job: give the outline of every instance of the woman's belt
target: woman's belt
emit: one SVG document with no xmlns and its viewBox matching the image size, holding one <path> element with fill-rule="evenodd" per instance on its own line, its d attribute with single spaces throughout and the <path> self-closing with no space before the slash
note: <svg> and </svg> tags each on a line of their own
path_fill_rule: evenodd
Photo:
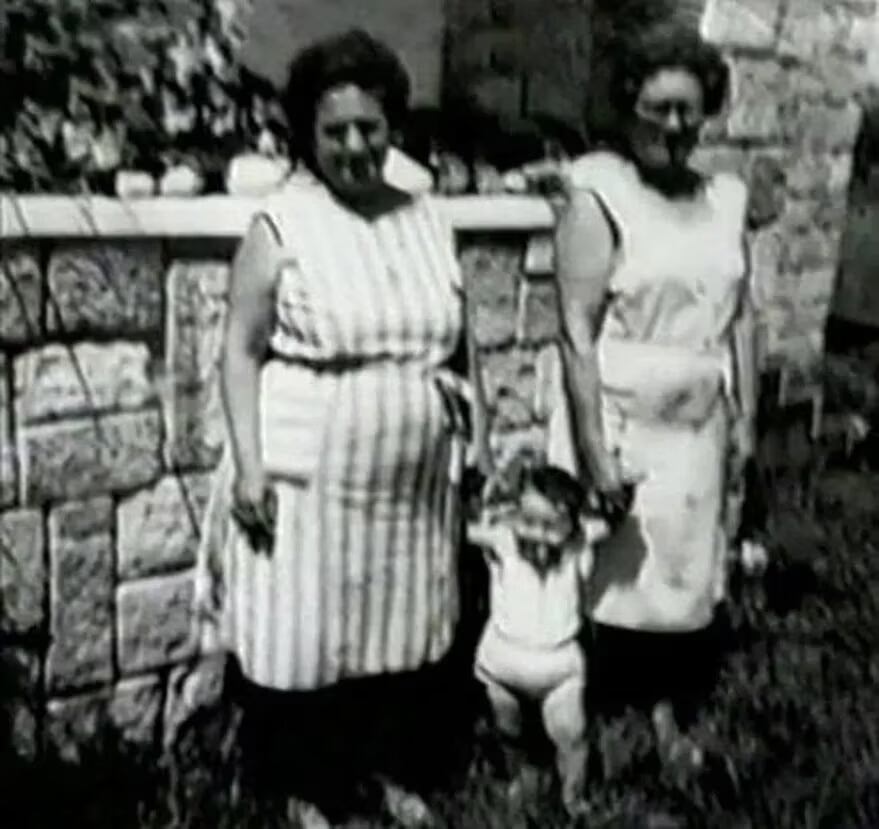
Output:
<svg viewBox="0 0 879 829">
<path fill-rule="evenodd" d="M 682 346 L 607 338 L 599 343 L 599 358 L 604 399 L 623 414 L 640 420 L 699 425 L 706 421 L 730 387 L 730 357 L 728 349 L 719 347 L 700 351 Z"/>
</svg>

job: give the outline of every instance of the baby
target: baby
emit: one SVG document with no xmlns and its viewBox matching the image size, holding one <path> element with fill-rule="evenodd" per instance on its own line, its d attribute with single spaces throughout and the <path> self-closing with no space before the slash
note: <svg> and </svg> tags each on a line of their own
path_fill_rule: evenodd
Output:
<svg viewBox="0 0 879 829">
<path fill-rule="evenodd" d="M 513 513 L 488 518 L 485 513 L 469 525 L 469 540 L 484 550 L 490 573 L 490 614 L 476 654 L 475 674 L 485 687 L 498 730 L 509 739 L 522 736 L 523 704 L 538 705 L 544 729 L 554 747 L 563 801 L 569 812 L 577 812 L 581 804 L 588 753 L 584 701 L 587 664 L 581 640 L 583 621 L 580 589 L 592 570 L 594 543 L 607 534 L 607 522 L 597 517 L 581 518 L 587 496 L 580 484 L 565 471 L 542 463 L 520 466 L 511 490 Z"/>
</svg>

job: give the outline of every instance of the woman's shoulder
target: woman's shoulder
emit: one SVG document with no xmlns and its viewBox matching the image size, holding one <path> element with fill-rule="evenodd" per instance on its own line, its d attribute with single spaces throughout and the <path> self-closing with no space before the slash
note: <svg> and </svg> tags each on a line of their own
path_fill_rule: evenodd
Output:
<svg viewBox="0 0 879 829">
<path fill-rule="evenodd" d="M 718 204 L 738 217 L 744 217 L 747 208 L 749 197 L 749 188 L 744 178 L 737 173 L 729 171 L 720 171 L 711 175 L 709 179 L 709 185 Z"/>
<path fill-rule="evenodd" d="M 632 165 L 622 156 L 609 150 L 603 149 L 590 152 L 573 159 L 570 163 L 569 168 L 571 179 L 575 186 L 586 188 L 629 181 L 632 177 Z"/>
<path fill-rule="evenodd" d="M 277 188 L 260 199 L 253 217 L 254 222 L 260 219 L 268 222 L 282 239 L 289 239 L 289 229 L 301 227 L 304 221 L 313 217 L 320 217 L 326 208 L 327 199 L 324 188 L 314 179 L 300 173 L 293 172 Z"/>
</svg>

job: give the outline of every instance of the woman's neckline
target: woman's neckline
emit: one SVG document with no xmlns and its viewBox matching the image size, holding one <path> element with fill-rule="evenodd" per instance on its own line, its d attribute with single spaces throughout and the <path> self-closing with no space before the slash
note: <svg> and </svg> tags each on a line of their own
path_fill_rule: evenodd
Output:
<svg viewBox="0 0 879 829">
<path fill-rule="evenodd" d="M 386 182 L 380 192 L 367 203 L 359 205 L 341 197 L 319 177 L 303 166 L 294 172 L 293 177 L 320 188 L 331 202 L 346 213 L 364 222 L 371 224 L 381 219 L 413 204 L 414 199 L 413 195 Z"/>
<path fill-rule="evenodd" d="M 657 172 L 646 169 L 633 162 L 631 162 L 639 179 L 643 184 L 670 202 L 691 202 L 705 195 L 711 179 L 688 167 L 679 171 Z"/>
<path fill-rule="evenodd" d="M 631 170 L 636 179 L 645 187 L 663 199 L 672 203 L 685 203 L 694 201 L 706 195 L 713 180 L 712 176 L 703 174 L 689 166 L 680 171 L 669 171 L 669 184 L 673 175 L 683 175 L 687 178 L 678 186 L 662 186 L 666 183 L 659 174 L 652 173 L 626 154 L 616 151 L 615 153 Z"/>
</svg>

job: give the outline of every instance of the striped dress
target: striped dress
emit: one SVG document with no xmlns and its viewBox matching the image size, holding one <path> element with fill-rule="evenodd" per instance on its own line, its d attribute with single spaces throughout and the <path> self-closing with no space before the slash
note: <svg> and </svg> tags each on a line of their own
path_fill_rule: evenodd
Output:
<svg viewBox="0 0 879 829">
<path fill-rule="evenodd" d="M 230 451 L 220 464 L 202 538 L 196 592 L 204 647 L 228 649 L 237 656 L 246 677 L 257 684 L 281 690 L 311 689 L 353 677 L 408 670 L 439 659 L 449 649 L 458 611 L 456 572 L 458 494 L 453 471 L 462 449 L 449 415 L 441 365 L 454 353 L 463 332 L 462 283 L 451 232 L 431 196 L 419 196 L 403 207 L 372 221 L 346 210 L 315 180 L 295 178 L 267 200 L 261 214 L 273 225 L 282 247 L 276 253 L 276 311 L 269 358 L 262 372 L 260 410 L 264 464 L 280 498 L 273 555 L 254 553 L 228 516 L 233 467 Z"/>
</svg>

